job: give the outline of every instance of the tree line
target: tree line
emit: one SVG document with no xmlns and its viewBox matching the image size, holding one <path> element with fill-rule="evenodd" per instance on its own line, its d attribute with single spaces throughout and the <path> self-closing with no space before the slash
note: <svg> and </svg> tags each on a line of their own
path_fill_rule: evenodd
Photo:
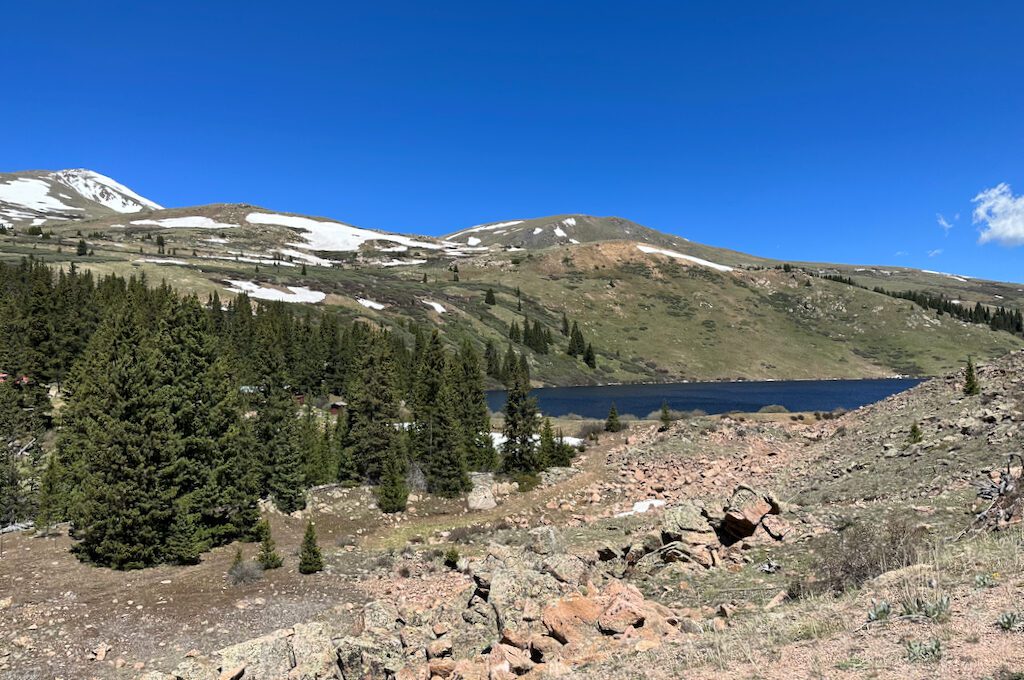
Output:
<svg viewBox="0 0 1024 680">
<path fill-rule="evenodd" d="M 437 332 L 414 328 L 379 328 L 279 302 L 255 304 L 243 294 L 224 304 L 215 292 L 206 301 L 139 278 L 96 277 L 75 269 L 54 271 L 38 261 L 26 260 L 16 266 L 0 265 L 0 371 L 8 375 L 0 384 L 0 523 L 34 518 L 43 531 L 58 521 L 69 521 L 77 553 L 83 560 L 120 569 L 196 561 L 203 551 L 236 539 L 258 539 L 258 500 L 268 497 L 285 513 L 303 508 L 308 487 L 326 483 L 373 484 L 381 511 L 403 510 L 411 487 L 452 498 L 470 489 L 469 471 L 498 470 L 511 474 L 534 474 L 548 465 L 566 464 L 573 452 L 540 418 L 529 392 L 529 365 L 524 355 L 517 355 L 504 369 L 509 391 L 502 450 L 493 447 L 484 388 L 484 363 L 468 337 L 452 349 Z M 310 405 L 318 394 L 342 397 L 336 417 Z M 58 384 L 64 404 L 53 423 L 47 389 Z M 55 435 L 52 451 L 33 444 L 51 428 Z"/>
</svg>

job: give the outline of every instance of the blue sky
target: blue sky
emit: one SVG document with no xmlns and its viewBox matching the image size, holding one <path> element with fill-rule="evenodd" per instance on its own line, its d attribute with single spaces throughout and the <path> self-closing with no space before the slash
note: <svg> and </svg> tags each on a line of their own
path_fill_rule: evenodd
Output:
<svg viewBox="0 0 1024 680">
<path fill-rule="evenodd" d="M 999 279 L 1024 281 L 1024 197 L 1024 55 L 1020 37 L 1024 8 L 1020 3 L 906 2 L 549 2 L 200 2 L 8 3 L 0 27 L 4 103 L 0 108 L 0 170 L 87 167 L 106 173 L 168 207 L 215 202 L 246 202 L 391 230 L 438 234 L 486 221 L 572 212 L 621 216 L 701 242 L 785 259 L 904 265 Z"/>
</svg>

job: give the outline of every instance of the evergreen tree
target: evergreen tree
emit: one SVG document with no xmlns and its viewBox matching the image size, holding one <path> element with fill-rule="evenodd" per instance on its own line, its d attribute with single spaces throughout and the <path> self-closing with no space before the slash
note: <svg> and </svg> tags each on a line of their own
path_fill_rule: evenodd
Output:
<svg viewBox="0 0 1024 680">
<path fill-rule="evenodd" d="M 303 574 L 309 574 L 318 572 L 323 569 L 323 558 L 317 542 L 317 538 L 313 522 L 309 520 L 300 550 L 299 560 L 299 572 Z"/>
<path fill-rule="evenodd" d="M 386 454 L 383 461 L 383 469 L 380 483 L 375 490 L 378 508 L 383 512 L 390 513 L 404 511 L 406 507 L 409 493 L 405 478 L 405 466 L 395 441 L 390 449 Z"/>
<path fill-rule="evenodd" d="M 605 425 L 605 431 L 610 432 L 617 432 L 622 431 L 623 427 L 618 415 L 616 407 L 613 401 Z"/>
<path fill-rule="evenodd" d="M 540 435 L 538 452 L 539 464 L 543 467 L 553 466 L 558 457 L 557 444 L 550 418 L 545 417 L 540 431 Z"/>
<path fill-rule="evenodd" d="M 182 565 L 198 564 L 201 550 L 199 539 L 199 531 L 196 513 L 186 511 L 186 502 L 181 502 L 173 520 L 168 538 L 165 559 L 172 563 Z"/>
<path fill-rule="evenodd" d="M 265 384 L 265 392 L 257 416 L 257 435 L 262 447 L 264 489 L 273 499 L 278 509 L 287 514 L 305 507 L 305 492 L 303 458 L 298 439 L 294 399 L 282 383 L 280 375 L 269 377 Z"/>
<path fill-rule="evenodd" d="M 34 526 L 45 536 L 49 536 L 55 524 L 63 518 L 62 500 L 61 496 L 64 491 L 62 467 L 56 455 L 51 455 L 47 462 L 45 470 L 40 482 L 39 495 Z"/>
<path fill-rule="evenodd" d="M 76 250 L 76 255 L 80 257 L 88 254 L 88 245 L 84 239 L 79 239 Z"/>
<path fill-rule="evenodd" d="M 331 440 L 332 454 L 334 461 L 333 466 L 337 470 L 336 479 L 344 485 L 353 486 L 358 484 L 359 472 L 354 460 L 349 440 L 348 418 L 347 410 L 339 412 L 336 420 L 334 432 Z"/>
<path fill-rule="evenodd" d="M 966 396 L 971 396 L 979 394 L 980 388 L 977 378 L 974 365 L 971 357 L 968 357 L 963 392 Z"/>
<path fill-rule="evenodd" d="M 454 376 L 452 378 L 456 403 L 456 414 L 463 438 L 467 464 L 470 470 L 482 471 L 494 469 L 496 462 L 496 456 L 490 431 L 491 427 L 490 418 L 479 358 L 471 342 L 467 339 L 461 343 L 457 359 L 452 362 Z"/>
<path fill-rule="evenodd" d="M 485 347 L 484 360 L 487 375 L 496 379 L 501 379 L 501 362 L 500 353 L 492 340 L 488 339 Z"/>
<path fill-rule="evenodd" d="M 509 332 L 508 335 L 510 340 L 514 343 L 520 343 L 522 340 L 522 332 L 520 327 L 517 321 L 513 321 L 509 328 Z"/>
<path fill-rule="evenodd" d="M 528 379 L 521 370 L 514 370 L 507 393 L 504 431 L 505 441 L 502 448 L 503 460 L 503 471 L 510 473 L 537 473 L 543 466 L 539 457 L 534 439 L 537 429 L 537 420 L 538 416 L 535 399 L 530 396 Z"/>
<path fill-rule="evenodd" d="M 914 444 L 920 443 L 923 439 L 923 435 L 919 425 L 916 421 L 911 426 L 908 439 L 909 439 L 909 443 Z"/>
<path fill-rule="evenodd" d="M 592 346 L 592 344 L 588 343 L 584 352 L 583 357 L 584 362 L 588 367 L 592 369 L 596 369 L 596 356 Z"/>
<path fill-rule="evenodd" d="M 496 304 L 496 298 L 493 289 L 488 288 L 485 295 L 485 303 L 492 306 Z"/>
<path fill-rule="evenodd" d="M 276 551 L 275 543 L 272 537 L 270 525 L 266 519 L 260 521 L 256 528 L 256 532 L 260 539 L 260 548 L 256 560 L 264 570 L 269 570 L 278 568 L 282 566 L 283 561 Z"/>
<path fill-rule="evenodd" d="M 348 408 L 349 416 L 349 431 L 348 438 L 353 459 L 363 478 L 375 484 L 381 480 L 385 462 L 398 447 L 398 432 L 395 426 L 398 415 L 398 409 L 394 393 L 392 368 L 388 344 L 377 337 L 362 354 L 356 379 L 351 384 Z"/>
<path fill-rule="evenodd" d="M 568 337 L 570 333 L 570 328 L 568 318 L 563 310 L 562 316 L 561 327 L 561 335 Z"/>
<path fill-rule="evenodd" d="M 660 413 L 660 420 L 661 424 L 660 431 L 667 431 L 671 425 L 672 420 L 671 415 L 667 401 L 663 401 Z"/>
<path fill-rule="evenodd" d="M 569 336 L 569 340 L 567 352 L 570 356 L 579 356 L 585 353 L 586 345 L 585 341 L 577 323 L 573 321 L 571 330 Z"/>
</svg>

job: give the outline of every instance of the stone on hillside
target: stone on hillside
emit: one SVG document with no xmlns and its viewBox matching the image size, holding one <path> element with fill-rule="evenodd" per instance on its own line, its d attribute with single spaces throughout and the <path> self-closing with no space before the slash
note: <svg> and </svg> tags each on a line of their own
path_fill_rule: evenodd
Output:
<svg viewBox="0 0 1024 680">
<path fill-rule="evenodd" d="M 396 637 L 378 632 L 371 635 L 364 635 L 360 637 L 344 637 L 337 644 L 338 664 L 343 678 L 385 678 L 396 674 L 407 664 L 400 640 Z"/>
<path fill-rule="evenodd" d="M 547 526 L 542 526 L 529 531 L 530 538 L 530 542 L 529 546 L 530 550 L 539 555 L 550 555 L 564 551 L 564 543 L 561 537 L 553 527 Z"/>
<path fill-rule="evenodd" d="M 260 637 L 245 641 L 222 649 L 217 652 L 221 668 L 230 669 L 240 666 L 245 667 L 245 677 L 257 680 L 268 680 L 287 676 L 293 667 L 291 651 L 288 638 L 292 631 L 291 629 L 281 629 Z"/>
<path fill-rule="evenodd" d="M 497 506 L 493 491 L 494 482 L 493 477 L 490 473 L 471 473 L 472 488 L 468 494 L 466 500 L 468 509 L 473 511 L 486 510 L 491 509 Z"/>
<path fill-rule="evenodd" d="M 720 526 L 721 533 L 734 540 L 739 540 L 753 535 L 756 529 L 766 515 L 779 513 L 780 509 L 777 501 L 771 496 L 744 485 L 740 485 L 734 491 L 727 507 Z"/>
<path fill-rule="evenodd" d="M 358 619 L 357 632 L 363 632 L 376 629 L 383 630 L 394 630 L 400 617 L 398 610 L 393 603 L 382 600 L 376 600 L 365 604 Z"/>
</svg>

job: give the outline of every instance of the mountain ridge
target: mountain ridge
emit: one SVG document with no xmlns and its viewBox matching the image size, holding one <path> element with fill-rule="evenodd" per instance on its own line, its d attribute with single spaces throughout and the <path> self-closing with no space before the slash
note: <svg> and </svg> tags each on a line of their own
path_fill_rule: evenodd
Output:
<svg viewBox="0 0 1024 680">
<path fill-rule="evenodd" d="M 694 380 L 835 378 L 932 375 L 953 369 L 969 354 L 988 358 L 1024 346 L 1022 338 L 957 319 L 872 290 L 928 291 L 969 304 L 1022 306 L 1022 286 L 892 267 L 862 267 L 817 263 L 792 264 L 697 243 L 620 218 L 568 214 L 474 225 L 440 237 L 386 232 L 327 218 L 273 210 L 247 203 L 218 204 L 121 212 L 83 197 L 78 219 L 23 219 L 2 241 L 0 260 L 14 262 L 29 255 L 63 267 L 73 265 L 100 273 L 139 274 L 203 296 L 248 294 L 252 299 L 308 305 L 407 333 L 414 325 L 438 328 L 450 344 L 471 337 L 481 350 L 489 341 L 504 353 L 509 346 L 528 355 L 536 384 L 560 385 Z M 596 369 L 565 353 L 560 333 L 563 315 L 576 322 L 597 353 Z M 551 330 L 554 345 L 548 353 L 534 352 L 509 336 L 529 322 Z M 494 305 L 484 301 L 493 290 Z"/>
</svg>

